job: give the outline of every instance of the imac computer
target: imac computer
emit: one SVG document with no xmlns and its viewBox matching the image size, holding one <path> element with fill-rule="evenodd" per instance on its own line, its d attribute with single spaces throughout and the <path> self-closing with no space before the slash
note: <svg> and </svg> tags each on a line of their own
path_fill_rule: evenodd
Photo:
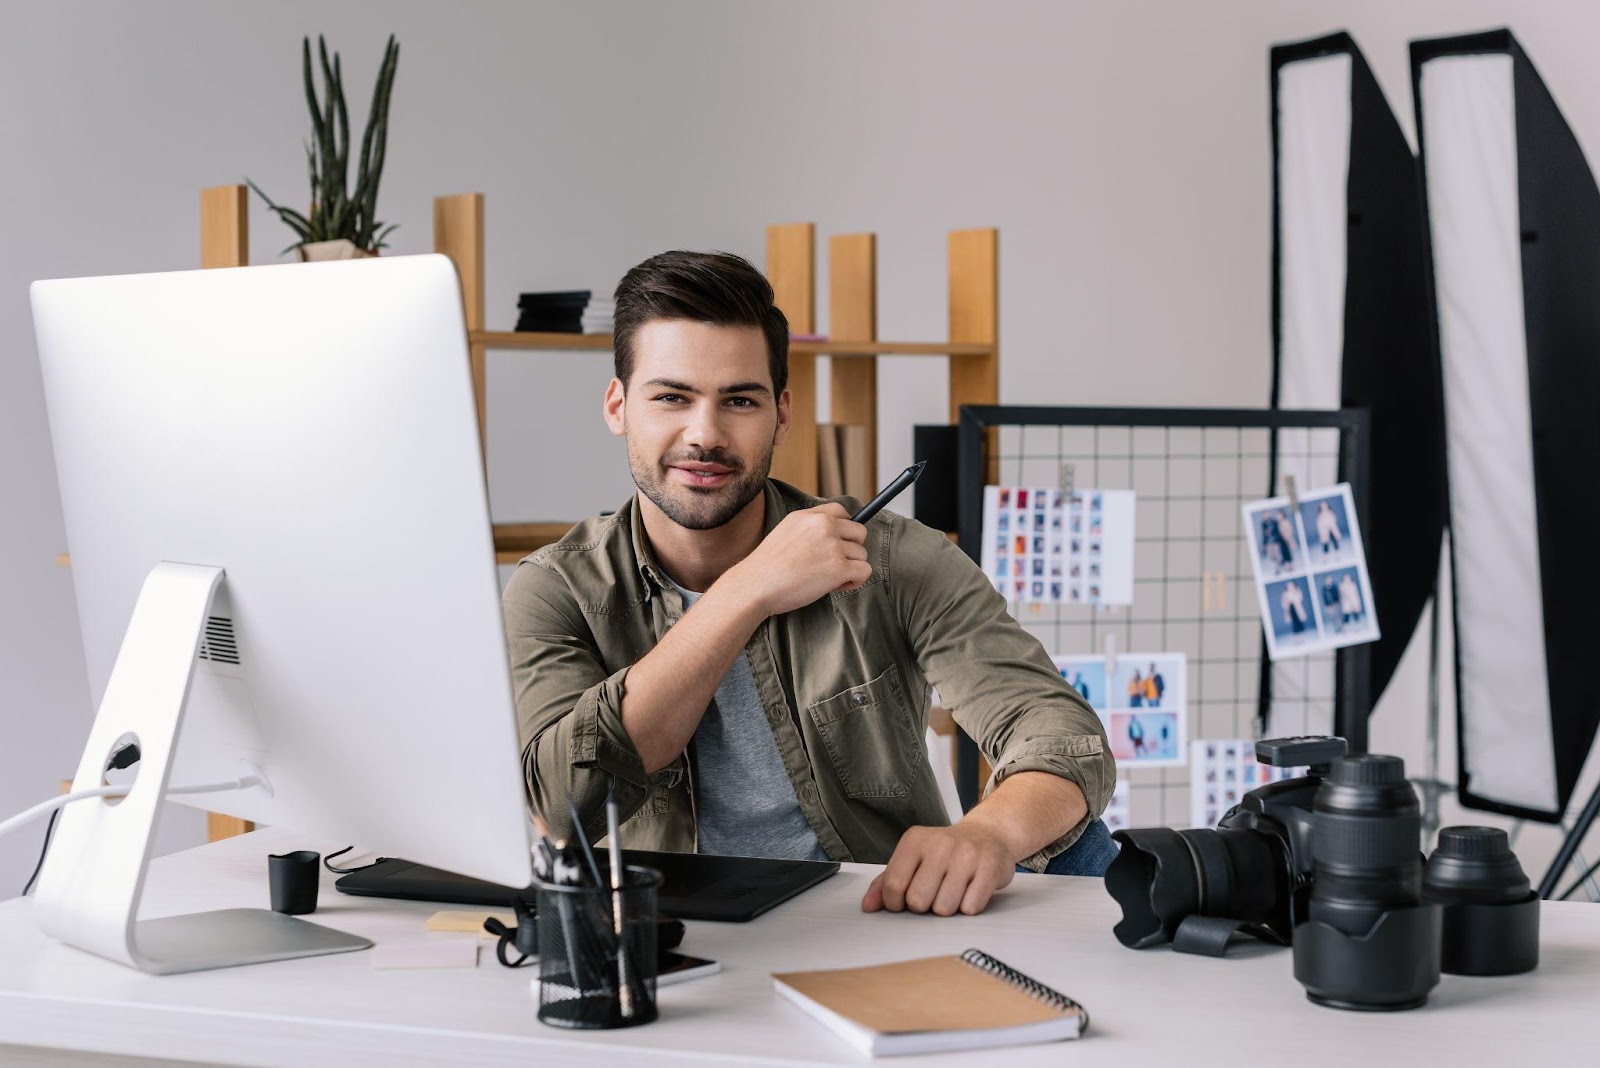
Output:
<svg viewBox="0 0 1600 1068">
<path fill-rule="evenodd" d="M 35 282 L 32 307 L 91 691 L 98 709 L 73 788 L 99 787 L 108 757 L 130 739 L 141 747 L 138 775 L 125 797 L 78 800 L 65 807 L 37 886 L 36 917 L 51 937 L 148 972 L 170 973 L 362 948 L 366 940 L 259 908 L 140 920 L 137 913 L 159 804 L 169 787 L 245 779 L 249 788 L 174 798 L 185 803 L 515 887 L 531 882 L 530 835 L 459 283 L 450 259 L 432 255 Z"/>
</svg>

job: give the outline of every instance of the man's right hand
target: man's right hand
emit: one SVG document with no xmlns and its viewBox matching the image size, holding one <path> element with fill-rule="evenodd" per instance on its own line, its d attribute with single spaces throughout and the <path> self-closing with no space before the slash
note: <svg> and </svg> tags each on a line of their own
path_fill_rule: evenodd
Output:
<svg viewBox="0 0 1600 1068">
<path fill-rule="evenodd" d="M 872 574 L 865 545 L 866 526 L 849 520 L 849 514 L 842 505 L 832 502 L 818 507 L 797 511 L 786 516 L 732 572 L 756 600 L 766 616 L 780 615 L 812 603 L 833 591 L 859 589 Z"/>
</svg>

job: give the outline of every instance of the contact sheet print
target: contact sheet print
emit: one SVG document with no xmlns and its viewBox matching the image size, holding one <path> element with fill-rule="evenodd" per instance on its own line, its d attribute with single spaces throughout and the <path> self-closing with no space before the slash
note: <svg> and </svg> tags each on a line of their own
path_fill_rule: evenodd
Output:
<svg viewBox="0 0 1600 1068">
<path fill-rule="evenodd" d="M 1254 741 L 1245 738 L 1195 740 L 1193 744 L 1190 772 L 1191 826 L 1210 828 L 1248 792 L 1266 784 L 1302 776 L 1309 770 L 1304 767 L 1276 767 L 1258 762 Z"/>
<path fill-rule="evenodd" d="M 1028 604 L 1130 605 L 1133 600 L 1135 494 L 1130 490 L 1088 488 L 1070 492 L 1056 487 L 985 486 L 982 567 L 994 587 L 1011 602 Z"/>
<path fill-rule="evenodd" d="M 1250 541 L 1252 565 L 1269 656 L 1275 660 L 1375 641 L 1380 637 L 1359 525 L 1349 485 L 1344 482 L 1329 488 L 1299 495 L 1297 500 L 1279 496 L 1243 505 L 1245 537 Z"/>
<path fill-rule="evenodd" d="M 1187 708 L 1187 656 L 1182 652 L 1122 653 L 1109 663 L 1104 656 L 1059 655 L 1052 659 L 1061 675 L 1099 715 L 1105 727 L 1114 757 L 1120 766 L 1173 767 L 1185 764 L 1188 727 Z"/>
</svg>

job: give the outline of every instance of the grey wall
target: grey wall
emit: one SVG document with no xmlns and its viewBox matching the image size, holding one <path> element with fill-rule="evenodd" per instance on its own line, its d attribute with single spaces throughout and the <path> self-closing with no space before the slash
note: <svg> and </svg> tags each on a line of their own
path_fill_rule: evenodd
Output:
<svg viewBox="0 0 1600 1068">
<path fill-rule="evenodd" d="M 761 260 L 765 224 L 816 219 L 822 234 L 870 229 L 879 233 L 881 336 L 942 337 L 945 231 L 989 224 L 1002 229 L 1002 401 L 1260 405 L 1267 398 L 1270 169 L 1266 60 L 1269 44 L 1347 27 L 1356 35 L 1406 127 L 1411 127 L 1406 40 L 1510 23 L 1540 67 L 1582 139 L 1600 139 L 1600 101 L 1591 53 L 1600 12 L 1573 1 L 1417 0 L 1036 3 L 806 2 L 377 3 L 10 2 L 0 10 L 0 140 L 9 149 L 0 180 L 0 579 L 0 816 L 48 795 L 73 768 L 91 717 L 69 578 L 52 560 L 64 546 L 25 293 L 35 277 L 191 268 L 198 262 L 197 190 L 251 176 L 286 203 L 303 199 L 304 109 L 298 81 L 299 35 L 324 31 L 342 52 L 359 114 L 387 31 L 403 41 L 382 209 L 400 228 L 393 252 L 429 250 L 433 195 L 472 190 L 487 193 L 489 325 L 509 328 L 518 290 L 610 286 L 631 263 L 666 247 L 724 248 Z M 497 355 L 491 365 L 491 492 L 498 519 L 571 518 L 614 505 L 628 490 L 618 448 L 597 420 L 605 356 Z M 946 401 L 938 363 L 885 359 L 883 470 L 909 462 L 911 422 L 943 420 Z M 1414 755 L 1421 742 L 1422 677 L 1415 660 L 1375 724 L 1376 744 Z M 0 898 L 20 888 L 38 846 L 35 832 L 0 842 Z M 271 262 L 292 235 L 253 202 L 254 261 Z M 166 826 L 166 848 L 199 840 L 199 818 L 178 808 Z"/>
</svg>

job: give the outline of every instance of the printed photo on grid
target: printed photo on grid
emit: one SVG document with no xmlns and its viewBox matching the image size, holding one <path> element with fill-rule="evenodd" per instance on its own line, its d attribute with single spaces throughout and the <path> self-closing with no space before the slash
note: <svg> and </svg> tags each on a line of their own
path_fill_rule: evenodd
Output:
<svg viewBox="0 0 1600 1068">
<path fill-rule="evenodd" d="M 1191 743 L 1190 778 L 1191 826 L 1211 829 L 1247 793 L 1263 785 L 1303 775 L 1307 769 L 1303 767 L 1279 768 L 1261 763 L 1256 759 L 1254 742 L 1248 739 L 1198 739 Z"/>
<path fill-rule="evenodd" d="M 1348 483 L 1300 495 L 1298 508 L 1284 496 L 1244 504 L 1243 514 L 1262 621 L 1271 660 L 1375 641 L 1379 635 L 1358 521 Z"/>
<path fill-rule="evenodd" d="M 1186 654 L 1177 652 L 1144 653 L 1132 651 L 1118 655 L 1109 667 L 1109 699 L 1105 719 L 1113 754 L 1119 763 L 1134 766 L 1182 766 L 1186 761 L 1187 698 Z"/>
<path fill-rule="evenodd" d="M 1052 658 L 1059 672 L 1100 716 L 1117 763 L 1128 766 L 1171 767 L 1184 765 L 1187 741 L 1187 685 L 1186 654 L 1173 652 L 1119 654 L 1109 667 L 1103 655 L 1059 654 Z"/>
<path fill-rule="evenodd" d="M 1355 564 L 1357 557 L 1344 498 L 1341 494 L 1302 499 L 1300 513 L 1306 539 L 1305 548 L 1309 567 L 1316 569 Z"/>
<path fill-rule="evenodd" d="M 1131 781 L 1124 777 L 1119 777 L 1115 783 L 1114 790 L 1106 808 L 1101 817 L 1108 830 L 1113 832 L 1131 827 L 1130 802 Z"/>
<path fill-rule="evenodd" d="M 996 590 L 1012 602 L 1028 604 L 1131 605 L 1133 582 L 1135 496 L 1131 490 L 1085 489 L 1075 495 L 1047 487 L 985 486 L 981 566 Z"/>
<path fill-rule="evenodd" d="M 1101 656 L 1090 656 L 1059 655 L 1052 658 L 1059 673 L 1089 705 L 1104 718 L 1108 707 L 1108 688 L 1105 661 Z"/>
<path fill-rule="evenodd" d="M 1362 641 L 1373 641 L 1378 635 L 1376 621 L 1363 593 L 1362 575 L 1357 567 L 1346 567 L 1331 571 L 1315 573 L 1317 605 L 1324 633 Z"/>
<path fill-rule="evenodd" d="M 1272 578 L 1300 572 L 1304 567 L 1304 544 L 1300 537 L 1293 510 L 1287 503 L 1268 502 L 1267 506 L 1246 510 L 1246 529 L 1252 538 L 1253 555 L 1259 574 Z"/>
</svg>

